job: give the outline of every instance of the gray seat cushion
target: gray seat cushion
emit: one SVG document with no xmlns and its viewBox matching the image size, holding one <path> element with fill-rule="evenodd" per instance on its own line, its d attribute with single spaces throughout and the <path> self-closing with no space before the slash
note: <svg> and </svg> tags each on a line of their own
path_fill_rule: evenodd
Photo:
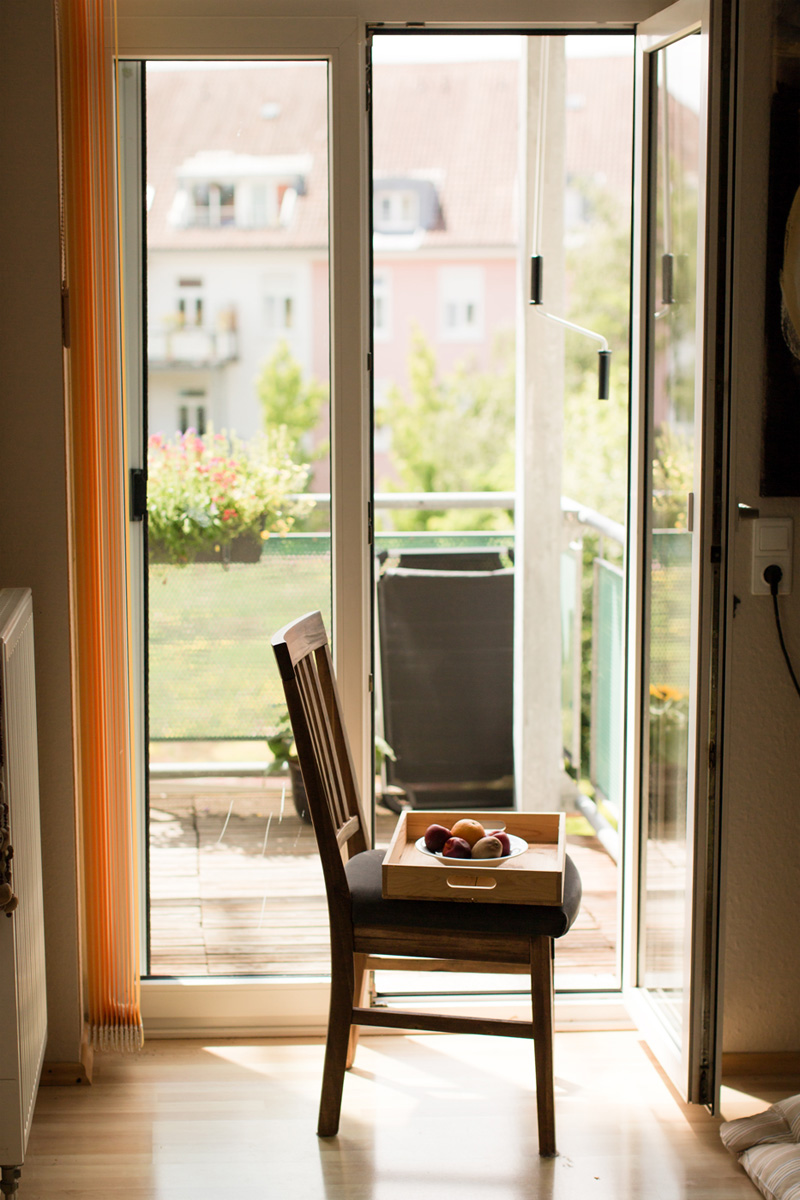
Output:
<svg viewBox="0 0 800 1200">
<path fill-rule="evenodd" d="M 486 933 L 511 933 L 526 936 L 542 934 L 555 938 L 561 937 L 569 930 L 579 910 L 582 891 L 579 873 L 570 858 L 566 858 L 564 896 L 562 905 L 520 905 L 388 899 L 382 898 L 382 879 L 381 866 L 385 851 L 371 850 L 355 856 L 346 863 L 346 872 L 351 894 L 354 925 L 418 928 Z"/>
</svg>

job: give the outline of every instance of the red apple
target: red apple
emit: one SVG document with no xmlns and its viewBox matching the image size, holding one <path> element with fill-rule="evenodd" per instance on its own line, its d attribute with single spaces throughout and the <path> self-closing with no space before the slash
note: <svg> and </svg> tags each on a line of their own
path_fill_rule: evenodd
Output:
<svg viewBox="0 0 800 1200">
<path fill-rule="evenodd" d="M 488 836 L 496 838 L 500 841 L 502 848 L 502 855 L 505 856 L 509 854 L 511 849 L 509 837 L 507 833 L 501 830 L 496 830 L 491 832 Z"/>
<path fill-rule="evenodd" d="M 445 857 L 468 858 L 472 858 L 472 850 L 470 845 L 465 839 L 457 837 L 450 837 L 444 845 L 442 849 L 442 853 Z"/>
<path fill-rule="evenodd" d="M 436 824 L 432 824 L 426 830 L 424 836 L 425 845 L 428 850 L 434 852 L 440 851 L 451 836 L 451 831 L 443 826 Z"/>
</svg>

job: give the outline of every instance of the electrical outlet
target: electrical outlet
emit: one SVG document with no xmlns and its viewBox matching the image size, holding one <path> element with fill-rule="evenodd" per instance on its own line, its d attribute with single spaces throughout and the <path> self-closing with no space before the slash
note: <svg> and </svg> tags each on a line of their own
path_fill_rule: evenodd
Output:
<svg viewBox="0 0 800 1200">
<path fill-rule="evenodd" d="M 783 573 L 778 588 L 779 594 L 790 594 L 792 587 L 793 518 L 760 518 L 752 521 L 752 568 L 751 593 L 755 595 L 770 595 L 770 587 L 763 577 L 764 569 L 773 564 L 779 566 Z"/>
</svg>

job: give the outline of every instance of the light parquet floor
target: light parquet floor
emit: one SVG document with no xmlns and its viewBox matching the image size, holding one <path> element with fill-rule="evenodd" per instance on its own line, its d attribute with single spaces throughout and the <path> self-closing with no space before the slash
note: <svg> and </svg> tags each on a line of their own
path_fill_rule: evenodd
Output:
<svg viewBox="0 0 800 1200">
<path fill-rule="evenodd" d="M 254 779 L 177 779 L 152 783 L 150 805 L 151 975 L 159 976 L 278 974 L 317 975 L 328 972 L 329 958 L 327 915 L 323 881 L 311 827 L 297 818 L 289 792 L 273 777 Z M 571 932 L 557 944 L 557 977 L 568 982 L 584 977 L 610 984 L 616 971 L 617 915 L 617 867 L 594 837 L 572 837 L 568 848 L 583 878 L 583 900 L 580 914 Z M 376 845 L 387 845 L 398 818 L 379 806 L 377 816 Z"/>
<path fill-rule="evenodd" d="M 20 1200 L 267 1200 L 568 1200 L 756 1200 L 758 1193 L 718 1137 L 719 1121 L 701 1107 L 680 1104 L 635 1032 L 569 1033 L 555 1037 L 556 1119 L 559 1157 L 539 1159 L 536 1128 L 533 1048 L 514 1039 L 431 1035 L 363 1037 L 345 1082 L 341 1127 L 337 1138 L 321 1140 L 314 1135 L 324 1049 L 322 1041 L 217 1040 L 149 1042 L 140 1055 L 97 1055 L 92 1087 L 44 1088 L 40 1091 L 20 1187 Z M 778 1097 L 757 1089 L 752 1095 L 736 1091 L 727 1116 L 755 1113 Z"/>
</svg>

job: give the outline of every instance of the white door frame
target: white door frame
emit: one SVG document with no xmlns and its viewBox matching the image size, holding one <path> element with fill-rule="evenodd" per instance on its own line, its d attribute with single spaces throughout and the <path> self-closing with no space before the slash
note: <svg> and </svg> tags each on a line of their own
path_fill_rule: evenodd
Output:
<svg viewBox="0 0 800 1200">
<path fill-rule="evenodd" d="M 421 10 L 409 11 L 405 0 L 338 0 L 333 18 L 330 0 L 296 0 L 288 7 L 277 0 L 209 0 L 189 13 L 181 0 L 160 0 L 151 6 L 139 0 L 118 0 L 118 50 L 120 57 L 135 59 L 321 58 L 329 63 L 331 221 L 331 402 L 333 491 L 339 495 L 332 512 L 333 630 L 337 674 L 358 773 L 363 784 L 371 768 L 371 720 L 368 685 L 371 662 L 370 635 L 369 457 L 371 452 L 367 355 L 370 343 L 369 244 L 367 125 L 364 100 L 367 29 L 370 24 L 418 22 Z M 143 1004 L 146 1025 L 170 1009 L 169 1029 L 207 1028 L 209 1023 L 263 1032 L 324 1026 L 328 981 L 224 981 L 210 989 L 204 980 L 181 981 L 144 981 Z M 470 0 L 424 0 L 421 12 L 430 30 L 459 32 L 470 28 L 525 33 L 589 32 L 594 28 L 631 32 L 635 21 L 658 7 L 654 0 L 607 0 L 602 6 L 603 21 L 587 21 L 582 0 Z M 186 1007 L 190 993 L 198 998 L 197 1019 L 192 1019 Z M 286 1004 L 297 1005 L 297 1020 L 286 1026 Z M 250 989 L 258 989 L 258 1000 L 239 1003 Z M 230 1002 L 221 994 L 227 986 Z M 611 1023 L 621 1019 L 616 1009 Z"/>
<path fill-rule="evenodd" d="M 634 228 L 632 375 L 633 393 L 631 439 L 632 448 L 628 649 L 627 812 L 626 843 L 625 1000 L 653 1051 L 684 1099 L 718 1107 L 721 1056 L 721 993 L 719 977 L 721 927 L 719 901 L 720 793 L 721 765 L 717 732 L 722 722 L 726 608 L 727 460 L 722 452 L 728 423 L 727 376 L 730 317 L 729 263 L 720 251 L 730 240 L 719 235 L 732 225 L 727 183 L 731 169 L 720 134 L 729 118 L 731 76 L 723 68 L 732 33 L 716 0 L 680 0 L 637 27 L 637 79 L 642 85 L 635 112 L 635 195 L 644 196 L 649 175 L 647 128 L 649 72 L 645 59 L 664 46 L 698 29 L 704 41 L 709 75 L 700 126 L 708 135 L 701 143 L 701 177 L 705 175 L 705 201 L 699 213 L 698 264 L 703 263 L 702 304 L 698 304 L 696 454 L 693 567 L 692 648 L 694 702 L 690 717 L 690 774 L 687 818 L 686 937 L 682 1039 L 677 1045 L 664 1026 L 638 976 L 641 832 L 639 817 L 642 790 L 642 716 L 641 712 L 645 546 L 644 537 L 646 431 L 644 427 L 648 365 L 642 348 L 649 320 L 646 281 L 646 204 L 642 204 Z"/>
</svg>

